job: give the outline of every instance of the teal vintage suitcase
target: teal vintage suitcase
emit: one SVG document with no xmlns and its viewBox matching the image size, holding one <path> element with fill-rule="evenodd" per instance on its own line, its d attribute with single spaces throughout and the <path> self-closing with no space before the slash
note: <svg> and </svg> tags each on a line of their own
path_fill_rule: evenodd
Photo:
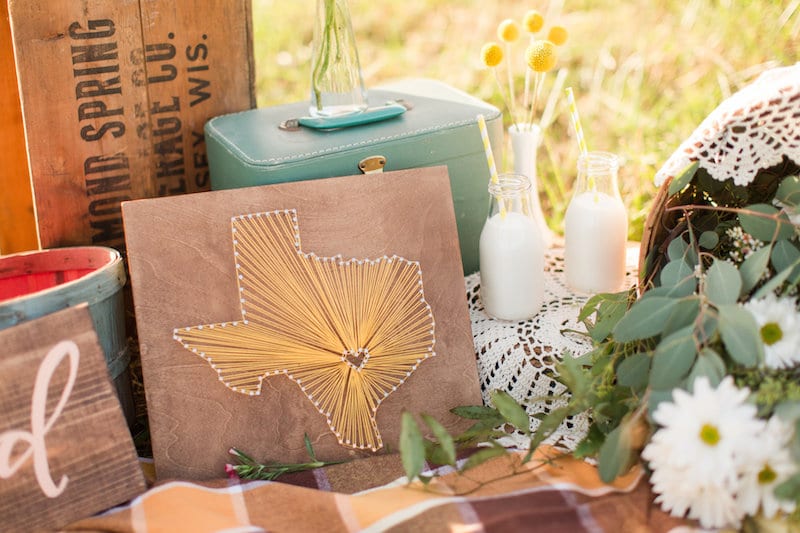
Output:
<svg viewBox="0 0 800 533">
<path fill-rule="evenodd" d="M 386 171 L 441 165 L 448 167 L 457 223 L 464 273 L 477 271 L 479 237 L 489 206 L 487 189 L 489 174 L 484 150 L 477 122 L 478 114 L 484 114 L 496 161 L 501 161 L 503 134 L 502 116 L 496 108 L 446 85 L 424 79 L 369 91 L 370 106 L 376 106 L 388 101 L 403 100 L 412 108 L 398 117 L 379 122 L 335 130 L 322 131 L 305 128 L 286 130 L 278 127 L 282 122 L 308 114 L 308 102 L 257 109 L 213 118 L 204 126 L 211 183 L 214 190 L 356 174 L 360 172 L 359 164 L 368 159 L 362 166 L 369 166 L 373 161 L 382 160 Z"/>
</svg>

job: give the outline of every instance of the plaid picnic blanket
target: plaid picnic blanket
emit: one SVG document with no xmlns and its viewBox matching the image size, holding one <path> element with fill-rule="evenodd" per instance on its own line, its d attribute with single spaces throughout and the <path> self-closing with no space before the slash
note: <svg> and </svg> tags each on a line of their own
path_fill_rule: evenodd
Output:
<svg viewBox="0 0 800 533">
<path fill-rule="evenodd" d="M 461 475 L 443 468 L 427 488 L 418 482 L 408 485 L 398 456 L 385 455 L 287 476 L 279 482 L 222 480 L 199 483 L 176 481 L 161 483 L 126 505 L 70 525 L 66 531 L 172 532 L 251 531 L 327 532 L 382 531 L 447 532 L 510 531 L 549 532 L 655 532 L 668 531 L 682 523 L 659 510 L 654 504 L 642 469 L 638 466 L 609 486 L 601 482 L 595 467 L 574 458 L 558 455 L 551 448 L 541 447 L 529 463 L 521 464 L 521 454 L 514 454 L 494 459 Z"/>
</svg>

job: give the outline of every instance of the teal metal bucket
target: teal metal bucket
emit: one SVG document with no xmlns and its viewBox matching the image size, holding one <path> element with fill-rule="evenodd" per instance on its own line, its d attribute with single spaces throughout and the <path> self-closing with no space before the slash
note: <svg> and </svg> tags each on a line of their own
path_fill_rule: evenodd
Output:
<svg viewBox="0 0 800 533">
<path fill-rule="evenodd" d="M 109 373 L 114 383 L 127 421 L 131 426 L 135 418 L 128 365 L 130 361 L 125 325 L 123 290 L 126 280 L 123 261 L 119 252 L 110 248 L 94 246 L 58 248 L 0 256 L 0 330 L 85 302 L 89 308 L 100 344 L 104 352 Z"/>
</svg>

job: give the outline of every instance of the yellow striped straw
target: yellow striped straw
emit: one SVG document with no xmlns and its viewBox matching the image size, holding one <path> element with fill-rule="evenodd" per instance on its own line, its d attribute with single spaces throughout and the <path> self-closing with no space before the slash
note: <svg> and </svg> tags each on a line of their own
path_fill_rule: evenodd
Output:
<svg viewBox="0 0 800 533">
<path fill-rule="evenodd" d="M 491 183 L 498 184 L 499 182 L 498 172 L 496 166 L 484 116 L 481 114 L 477 114 L 477 120 L 484 148 L 486 158 L 490 174 Z M 497 198 L 501 217 L 503 219 L 505 218 L 506 212 L 504 203 L 501 198 Z"/>
<path fill-rule="evenodd" d="M 578 112 L 572 87 L 565 88 L 568 101 L 568 107 L 572 123 L 581 154 L 587 154 L 588 150 Z"/>
<path fill-rule="evenodd" d="M 569 113 L 581 154 L 585 159 L 588 153 L 588 148 L 585 139 L 578 112 L 572 87 L 568 87 L 565 91 L 567 96 Z M 587 169 L 587 185 L 589 189 L 595 192 L 594 197 L 595 202 L 599 202 L 599 197 L 596 190 L 596 184 L 594 176 L 589 171 L 589 162 L 587 157 L 586 161 Z"/>
</svg>

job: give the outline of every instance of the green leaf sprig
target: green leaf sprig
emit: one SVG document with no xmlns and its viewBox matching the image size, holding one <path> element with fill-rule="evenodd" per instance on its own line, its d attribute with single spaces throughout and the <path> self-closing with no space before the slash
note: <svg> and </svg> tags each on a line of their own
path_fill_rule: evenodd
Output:
<svg viewBox="0 0 800 533">
<path fill-rule="evenodd" d="M 236 460 L 238 464 L 226 464 L 226 472 L 230 477 L 234 475 L 244 480 L 275 480 L 286 474 L 301 472 L 323 467 L 342 463 L 342 461 L 321 461 L 317 459 L 307 433 L 304 437 L 305 447 L 311 461 L 303 463 L 284 463 L 274 462 L 260 463 L 242 451 L 234 447 L 230 448 L 229 452 Z"/>
<path fill-rule="evenodd" d="M 507 391 L 495 390 L 490 395 L 493 406 L 464 406 L 453 408 L 451 412 L 456 415 L 475 422 L 465 431 L 456 435 L 451 435 L 442 424 L 426 413 L 420 415 L 427 433 L 431 433 L 431 437 L 423 437 L 423 429 L 412 414 L 408 412 L 403 413 L 401 426 L 400 449 L 401 458 L 409 483 L 418 478 L 426 487 L 436 475 L 422 475 L 425 463 L 443 466 L 448 465 L 463 473 L 494 458 L 511 454 L 497 439 L 508 435 L 512 431 L 519 431 L 526 435 L 531 435 L 530 426 L 531 422 L 525 409 Z M 538 444 L 532 442 L 529 453 L 522 459 L 521 464 L 525 464 L 531 460 L 533 452 Z M 460 465 L 457 458 L 460 453 L 468 456 Z"/>
</svg>

